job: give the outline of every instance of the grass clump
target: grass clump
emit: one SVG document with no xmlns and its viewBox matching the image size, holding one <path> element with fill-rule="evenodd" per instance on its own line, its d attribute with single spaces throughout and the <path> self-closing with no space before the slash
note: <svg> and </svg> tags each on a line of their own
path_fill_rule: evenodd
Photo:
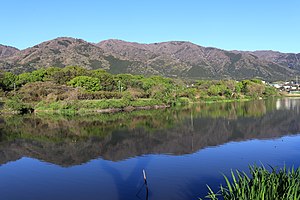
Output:
<svg viewBox="0 0 300 200">
<path fill-rule="evenodd" d="M 21 99 L 17 96 L 15 96 L 10 99 L 6 101 L 4 106 L 6 110 L 10 110 L 14 112 L 16 112 L 22 114 L 29 113 L 33 111 L 33 109 L 31 105 L 27 103 L 27 104 L 21 101 Z"/>
<path fill-rule="evenodd" d="M 228 177 L 224 176 L 226 182 L 226 186 L 224 187 L 221 185 L 220 189 L 216 194 L 208 185 L 209 193 L 205 198 L 215 200 L 221 199 L 228 200 L 247 200 L 251 199 L 260 200 L 266 199 L 267 200 L 278 200 L 287 199 L 296 200 L 300 199 L 300 168 L 295 170 L 294 168 L 290 169 L 285 168 L 278 170 L 273 168 L 270 172 L 264 167 L 250 166 L 250 170 L 251 178 L 244 172 L 236 171 L 235 174 L 232 170 L 231 175 L 232 182 L 230 182 Z"/>
</svg>

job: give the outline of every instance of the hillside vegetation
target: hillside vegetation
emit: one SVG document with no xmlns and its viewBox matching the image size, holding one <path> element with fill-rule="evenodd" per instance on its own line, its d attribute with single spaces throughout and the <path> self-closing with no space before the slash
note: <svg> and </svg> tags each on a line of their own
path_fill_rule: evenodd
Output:
<svg viewBox="0 0 300 200">
<path fill-rule="evenodd" d="M 121 74 L 114 75 L 100 69 L 94 70 L 88 70 L 82 67 L 71 66 L 64 68 L 50 67 L 37 70 L 16 75 L 10 72 L 0 72 L 0 79 L 1 95 L 5 102 L 5 106 L 6 110 L 22 112 L 34 111 L 68 111 L 79 112 L 94 111 L 101 112 L 105 109 L 130 110 L 136 108 L 148 108 L 158 106 L 166 107 L 178 104 L 184 104 L 189 102 L 206 101 L 232 100 L 237 99 L 256 98 L 277 95 L 277 91 L 272 87 L 266 85 L 260 80 L 256 79 L 239 81 L 229 80 L 216 80 L 210 81 L 206 80 L 188 81 L 177 79 L 166 78 L 161 76 L 152 76 L 146 77 L 141 75 Z"/>
<path fill-rule="evenodd" d="M 65 37 L 61 37 L 35 45 L 35 46 L 22 50 L 11 47 L 0 45 L 0 69 L 20 74 L 26 72 L 31 72 L 37 69 L 54 66 L 61 68 L 72 65 L 81 66 L 87 69 L 104 69 L 111 73 L 116 74 L 125 73 L 147 75 L 157 75 L 174 78 L 175 77 L 195 80 L 202 79 L 211 80 L 230 79 L 239 80 L 257 78 L 270 81 L 291 79 L 300 74 L 300 54 L 289 54 L 271 51 L 256 51 L 252 52 L 240 51 L 230 51 L 209 47 L 204 47 L 188 42 L 176 41 L 147 44 L 142 44 L 117 40 L 107 40 L 97 43 L 90 43 L 81 39 Z"/>
</svg>

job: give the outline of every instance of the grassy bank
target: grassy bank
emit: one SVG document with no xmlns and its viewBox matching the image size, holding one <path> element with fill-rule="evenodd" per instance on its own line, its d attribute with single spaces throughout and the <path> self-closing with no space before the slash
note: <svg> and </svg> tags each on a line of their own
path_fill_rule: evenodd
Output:
<svg viewBox="0 0 300 200">
<path fill-rule="evenodd" d="M 250 177 L 244 172 L 237 171 L 232 173 L 230 178 L 224 176 L 226 182 L 226 186 L 221 185 L 219 191 L 215 192 L 208 186 L 209 192 L 205 199 L 219 200 L 217 199 L 232 200 L 236 199 L 243 200 L 255 199 L 259 200 L 268 199 L 276 200 L 289 199 L 296 200 L 300 199 L 300 168 L 296 169 L 292 168 L 292 169 L 283 168 L 278 170 L 273 168 L 269 171 L 264 167 L 250 166 Z"/>
<path fill-rule="evenodd" d="M 34 109 L 35 112 L 53 112 L 64 113 L 68 112 L 79 113 L 103 113 L 107 112 L 107 113 L 124 111 L 128 111 L 142 109 L 147 109 L 164 108 L 169 106 L 159 100 L 151 99 L 139 99 L 132 101 L 121 99 L 104 99 L 102 100 L 80 100 L 60 101 L 52 102 L 48 103 L 44 101 L 37 104 Z"/>
<path fill-rule="evenodd" d="M 132 100 L 126 99 L 110 99 L 88 100 L 61 100 L 52 102 L 42 101 L 39 102 L 34 105 L 26 103 L 16 100 L 7 100 L 7 105 L 9 106 L 4 106 L 4 109 L 0 110 L 0 113 L 5 114 L 15 114 L 22 113 L 22 111 L 27 111 L 31 108 L 30 112 L 43 113 L 48 113 L 73 114 L 80 114 L 107 113 L 111 113 L 127 111 L 140 110 L 159 109 L 177 106 L 188 105 L 192 106 L 198 104 L 207 104 L 220 103 L 217 105 L 227 106 L 223 103 L 244 102 L 248 102 L 255 99 L 251 98 L 235 99 L 213 98 L 199 99 L 195 101 L 185 97 L 181 97 L 170 103 L 167 103 L 161 100 L 156 99 L 144 98 L 136 99 Z"/>
<path fill-rule="evenodd" d="M 233 99 L 227 98 L 229 99 L 219 98 L 210 98 L 202 99 L 198 101 L 190 101 L 190 103 L 222 103 L 237 102 L 248 101 L 253 100 L 257 100 L 254 98 L 245 97 L 243 98 Z"/>
</svg>

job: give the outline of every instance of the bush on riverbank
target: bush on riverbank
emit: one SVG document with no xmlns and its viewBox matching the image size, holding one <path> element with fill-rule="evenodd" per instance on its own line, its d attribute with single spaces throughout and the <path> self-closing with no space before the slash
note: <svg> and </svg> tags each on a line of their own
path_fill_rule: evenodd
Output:
<svg viewBox="0 0 300 200">
<path fill-rule="evenodd" d="M 22 114 L 29 113 L 33 111 L 33 107 L 29 104 L 27 104 L 21 101 L 21 99 L 17 96 L 13 96 L 13 97 L 6 101 L 5 104 L 5 108 L 7 111 L 12 110 L 10 111 Z"/>
<path fill-rule="evenodd" d="M 24 103 L 39 107 L 40 102 L 46 102 L 50 109 L 72 109 L 79 110 L 78 104 L 70 105 L 76 100 L 84 101 L 85 100 L 103 100 L 101 103 L 93 104 L 93 107 L 99 106 L 98 109 L 115 107 L 117 108 L 135 105 L 152 106 L 154 101 L 160 104 L 156 105 L 176 105 L 187 104 L 188 102 L 207 101 L 223 101 L 241 99 L 245 99 L 262 98 L 268 96 L 274 96 L 278 95 L 277 91 L 269 86 L 265 85 L 262 81 L 258 79 L 238 81 L 232 80 L 190 81 L 174 79 L 158 76 L 145 77 L 140 75 L 122 74 L 113 75 L 108 73 L 103 70 L 89 70 L 75 66 L 68 66 L 70 67 L 60 68 L 52 67 L 16 75 L 9 72 L 2 73 L 0 77 L 0 88 L 6 99 L 11 99 L 15 94 L 19 96 L 19 103 Z M 151 101 L 141 101 L 141 99 L 151 99 Z M 13 110 L 17 106 L 10 106 Z M 86 106 L 82 102 L 80 106 Z M 65 100 L 65 103 L 60 102 Z"/>
<path fill-rule="evenodd" d="M 231 177 L 232 181 L 230 182 L 228 177 L 224 176 L 227 185 L 224 188 L 221 184 L 220 190 L 216 193 L 211 190 L 208 185 L 209 191 L 210 191 L 206 198 L 214 200 L 220 199 L 229 200 L 237 199 L 241 200 L 258 199 L 256 200 L 266 199 L 274 200 L 291 199 L 300 199 L 300 168 L 296 169 L 292 168 L 291 170 L 285 168 L 278 170 L 273 168 L 270 172 L 264 167 L 250 166 L 251 177 L 247 176 L 247 174 L 243 172 L 237 170 L 235 174 L 233 171 Z"/>
</svg>

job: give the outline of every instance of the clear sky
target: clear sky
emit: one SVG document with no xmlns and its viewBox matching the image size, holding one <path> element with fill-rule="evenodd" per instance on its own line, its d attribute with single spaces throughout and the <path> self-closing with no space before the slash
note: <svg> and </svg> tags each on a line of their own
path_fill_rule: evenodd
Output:
<svg viewBox="0 0 300 200">
<path fill-rule="evenodd" d="M 32 46 L 41 42 L 63 36 L 80 38 L 90 42 L 98 42 L 102 40 L 114 38 L 134 42 L 149 43 L 176 40 L 189 41 L 204 46 L 211 46 L 228 50 L 276 50 L 284 52 L 291 52 L 300 53 L 300 0 L 295 0 L 0 0 L 0 44 L 10 45 L 22 49 Z"/>
</svg>

